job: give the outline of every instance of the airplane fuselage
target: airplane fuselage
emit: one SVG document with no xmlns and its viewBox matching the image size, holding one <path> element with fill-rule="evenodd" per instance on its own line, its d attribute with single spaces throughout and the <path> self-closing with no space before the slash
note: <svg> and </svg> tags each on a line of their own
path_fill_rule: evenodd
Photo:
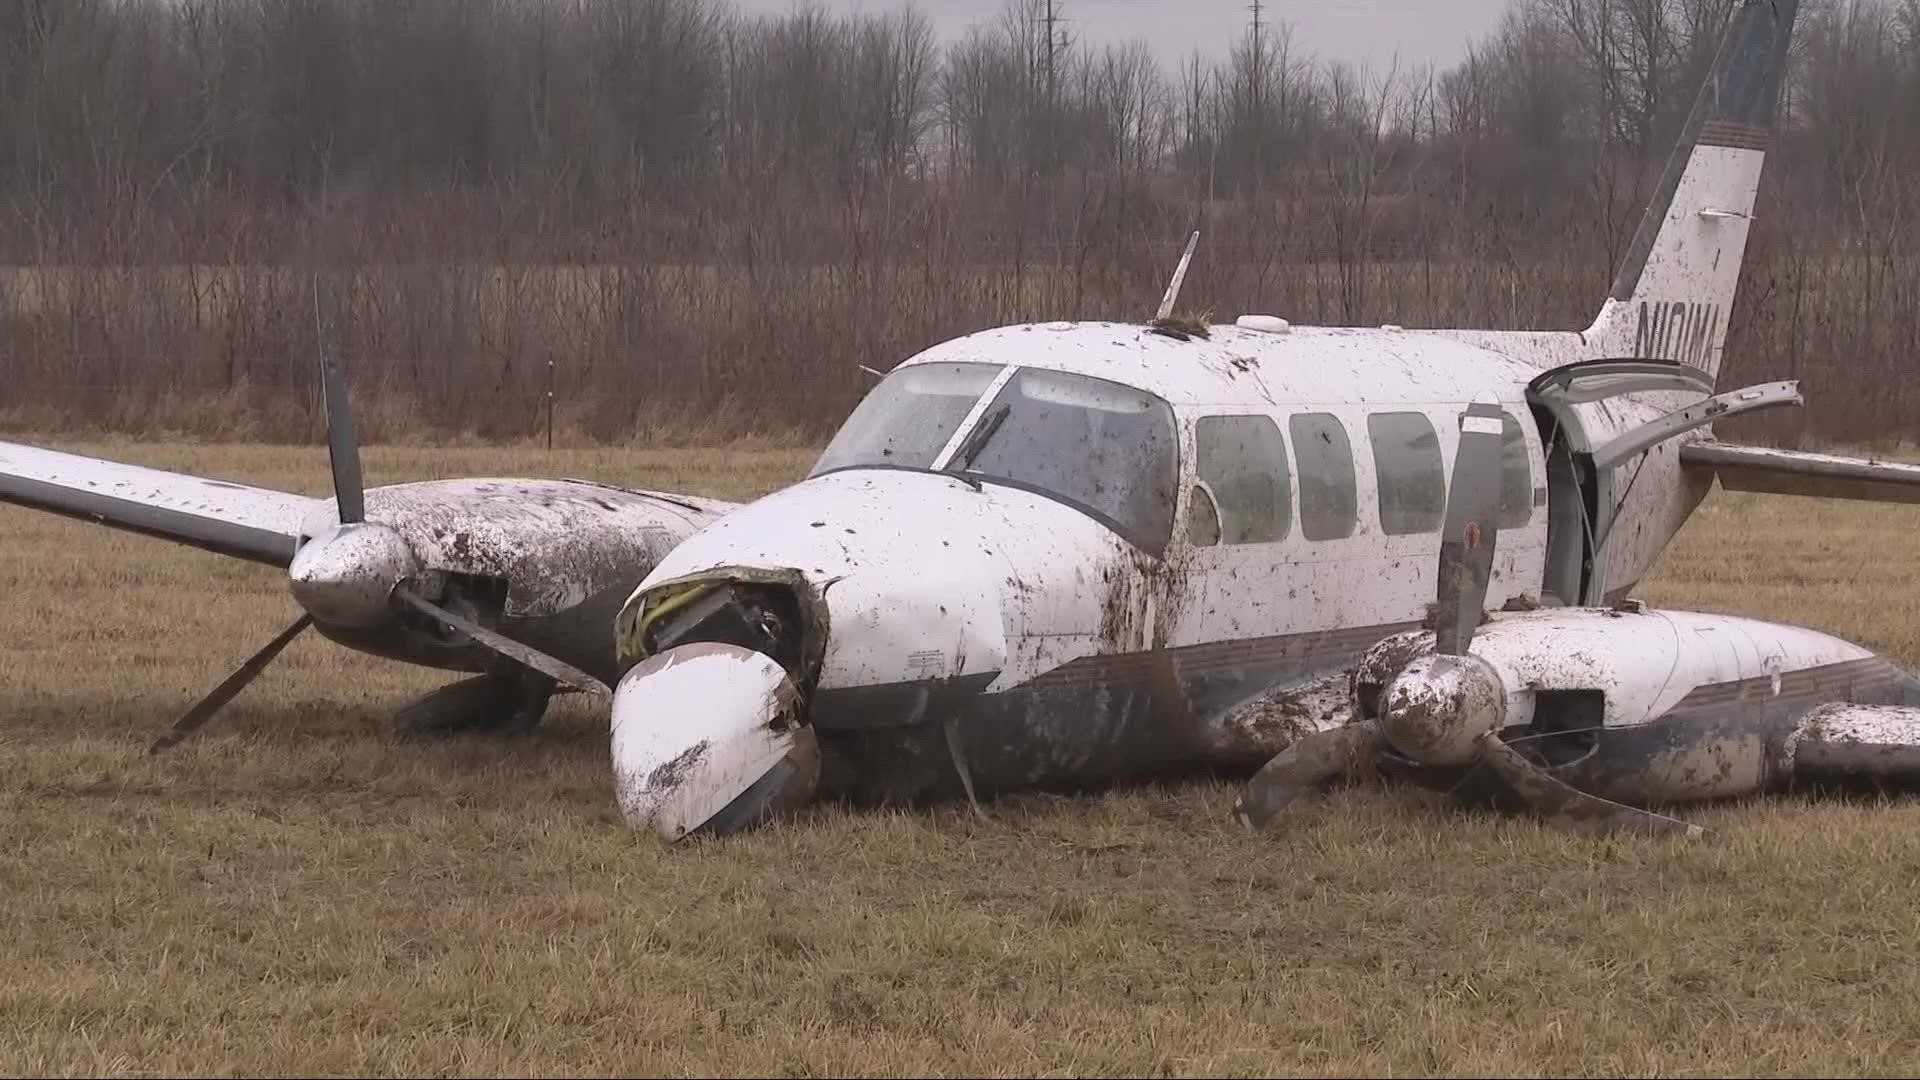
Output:
<svg viewBox="0 0 1920 1080">
<path fill-rule="evenodd" d="M 1527 399 L 1540 366 L 1440 334 L 1391 330 L 1214 328 L 1208 337 L 1182 341 L 1133 324 L 1011 326 L 946 342 L 904 362 L 853 416 L 807 480 L 732 512 L 674 549 L 636 590 L 617 627 L 623 663 L 709 634 L 691 625 L 655 642 L 647 613 L 689 588 L 755 573 L 791 575 L 806 585 L 799 618 L 822 629 L 823 649 L 796 672 L 820 746 L 822 791 L 866 799 L 910 799 L 958 793 L 962 766 L 979 791 L 1085 786 L 1197 769 L 1251 771 L 1299 735 L 1343 718 L 1349 670 L 1368 647 L 1427 618 L 1460 412 L 1476 398 L 1497 401 L 1504 420 L 1501 533 L 1488 606 L 1537 606 L 1550 583 L 1550 554 L 1572 569 L 1574 589 L 1598 589 L 1589 531 L 1551 502 L 1594 498 L 1593 488 L 1555 487 L 1548 452 L 1578 458 L 1557 421 Z M 1661 478 L 1629 491 L 1613 527 L 1628 532 L 1677 528 L 1698 497 Z M 1658 404 L 1617 399 L 1582 405 L 1586 442 L 1659 413 Z M 1650 556 L 1604 587 L 1631 586 Z"/>
</svg>

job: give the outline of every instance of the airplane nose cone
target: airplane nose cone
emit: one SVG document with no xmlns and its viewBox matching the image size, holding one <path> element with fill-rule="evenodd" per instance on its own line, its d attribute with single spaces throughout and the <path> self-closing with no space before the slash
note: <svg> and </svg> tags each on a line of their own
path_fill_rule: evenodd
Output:
<svg viewBox="0 0 1920 1080">
<path fill-rule="evenodd" d="M 612 762 L 617 797 L 628 825 L 676 841 L 695 833 L 714 835 L 745 830 L 811 800 L 819 781 L 819 752 L 813 729 L 802 723 L 799 695 L 783 668 L 766 655 L 728 643 L 701 642 L 668 649 L 634 666 L 620 679 L 612 706 Z"/>
<path fill-rule="evenodd" d="M 1461 765 L 1472 761 L 1479 736 L 1498 729 L 1504 721 L 1505 692 L 1498 675 L 1485 661 L 1474 656 L 1426 655 L 1412 659 L 1387 689 L 1381 715 L 1381 733 L 1396 750 L 1426 765 Z"/>
<path fill-rule="evenodd" d="M 360 523 L 341 526 L 308 542 L 296 554 L 289 567 L 290 590 L 297 602 L 319 621 L 343 627 L 370 627 L 392 617 L 391 596 L 396 585 L 419 570 L 417 559 L 399 534 L 382 524 Z"/>
</svg>

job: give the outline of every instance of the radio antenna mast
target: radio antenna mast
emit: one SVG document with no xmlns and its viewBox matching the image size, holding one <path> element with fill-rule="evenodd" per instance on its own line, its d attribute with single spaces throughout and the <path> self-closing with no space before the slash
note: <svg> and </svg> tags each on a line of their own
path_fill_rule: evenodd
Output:
<svg viewBox="0 0 1920 1080">
<path fill-rule="evenodd" d="M 1156 322 L 1166 320 L 1171 314 L 1199 239 L 1200 232 L 1197 228 L 1191 235 L 1165 292 L 1156 317 Z"/>
</svg>

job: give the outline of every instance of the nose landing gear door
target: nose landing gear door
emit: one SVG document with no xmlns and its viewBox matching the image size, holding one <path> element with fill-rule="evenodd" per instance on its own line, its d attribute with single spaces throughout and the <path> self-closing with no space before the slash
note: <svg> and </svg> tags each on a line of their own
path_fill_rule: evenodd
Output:
<svg viewBox="0 0 1920 1080">
<path fill-rule="evenodd" d="M 1712 377 L 1699 369 L 1674 361 L 1638 359 L 1603 359 L 1578 362 L 1549 370 L 1529 383 L 1528 399 L 1541 426 L 1549 483 L 1549 536 L 1544 592 L 1566 604 L 1603 605 L 1611 587 L 1602 557 L 1621 517 L 1633 481 L 1618 482 L 1616 468 L 1658 444 L 1721 419 L 1762 408 L 1804 403 L 1795 382 L 1767 383 L 1715 395 Z M 1685 403 L 1674 406 L 1669 398 L 1635 396 L 1672 394 Z"/>
</svg>

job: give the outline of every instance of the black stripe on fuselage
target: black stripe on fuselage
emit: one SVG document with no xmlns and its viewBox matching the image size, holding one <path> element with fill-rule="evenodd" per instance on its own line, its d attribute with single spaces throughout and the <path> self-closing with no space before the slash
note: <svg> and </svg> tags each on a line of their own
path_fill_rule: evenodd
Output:
<svg viewBox="0 0 1920 1080">
<path fill-rule="evenodd" d="M 823 745 L 823 790 L 862 801 L 897 801 L 954 796 L 962 792 L 943 726 L 951 719 L 972 779 L 981 793 L 1033 788 L 1070 790 L 1200 770 L 1252 772 L 1282 748 L 1222 737 L 1217 723 L 1230 708 L 1269 688 L 1308 684 L 1349 668 L 1379 639 L 1419 626 L 1411 622 L 1218 642 L 1076 659 L 1001 692 L 982 692 L 998 673 L 975 674 L 964 689 L 959 678 L 816 691 L 810 713 Z"/>
<path fill-rule="evenodd" d="M 1663 721 L 1713 720 L 1733 712 L 1747 712 L 1757 707 L 1802 712 L 1816 704 L 1833 701 L 1845 701 L 1896 704 L 1878 697 L 1901 682 L 1905 674 L 1882 657 L 1872 657 L 1782 672 L 1776 689 L 1773 675 L 1702 685 L 1689 692 L 1659 719 Z"/>
<path fill-rule="evenodd" d="M 1770 130 L 1762 126 L 1721 121 L 1712 121 L 1703 125 L 1698 140 L 1699 144 L 1764 151 L 1768 149 L 1771 135 Z"/>
<path fill-rule="evenodd" d="M 1197 675 L 1217 672 L 1237 675 L 1251 668 L 1273 669 L 1282 674 L 1312 671 L 1331 661 L 1352 660 L 1376 641 L 1395 633 L 1417 628 L 1420 623 L 1410 622 L 1375 626 L 1340 628 L 1284 635 L 1236 639 L 1149 651 L 1083 656 L 1039 675 L 1023 685 L 1032 688 L 1103 684 L 1136 676 L 1169 659 L 1180 672 Z"/>
</svg>

